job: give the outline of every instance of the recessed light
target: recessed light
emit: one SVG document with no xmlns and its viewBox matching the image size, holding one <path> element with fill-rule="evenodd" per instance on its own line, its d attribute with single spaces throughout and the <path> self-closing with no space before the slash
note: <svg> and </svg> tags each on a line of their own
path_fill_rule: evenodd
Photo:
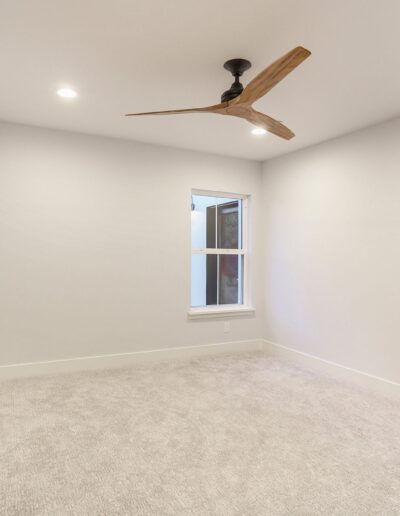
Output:
<svg viewBox="0 0 400 516">
<path fill-rule="evenodd" d="M 57 90 L 57 94 L 61 97 L 66 98 L 73 98 L 77 97 L 77 92 L 74 90 L 70 88 L 65 88 L 65 87 Z"/>
<path fill-rule="evenodd" d="M 264 129 L 260 127 L 255 127 L 257 128 L 252 129 L 251 133 L 255 135 L 263 135 L 267 133 L 268 132 Z"/>
</svg>

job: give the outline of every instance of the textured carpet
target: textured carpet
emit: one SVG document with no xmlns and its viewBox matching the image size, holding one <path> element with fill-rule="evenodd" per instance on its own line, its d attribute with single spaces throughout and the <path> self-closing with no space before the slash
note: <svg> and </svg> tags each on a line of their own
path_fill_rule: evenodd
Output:
<svg viewBox="0 0 400 516">
<path fill-rule="evenodd" d="M 261 353 L 205 358 L 189 362 L 140 366 L 124 370 L 112 370 L 0 382 L 0 515 L 285 515 L 400 516 L 400 411 L 398 403 L 305 371 Z"/>
</svg>

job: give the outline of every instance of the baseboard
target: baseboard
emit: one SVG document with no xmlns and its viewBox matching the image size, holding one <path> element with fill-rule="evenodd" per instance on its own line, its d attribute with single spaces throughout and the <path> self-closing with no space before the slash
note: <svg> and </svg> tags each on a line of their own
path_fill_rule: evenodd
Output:
<svg viewBox="0 0 400 516">
<path fill-rule="evenodd" d="M 55 374 L 79 371 L 113 368 L 122 368 L 141 363 L 158 362 L 187 359 L 210 355 L 244 352 L 260 350 L 263 348 L 263 344 L 262 339 L 251 339 L 253 340 L 236 341 L 213 344 L 209 344 L 142 351 L 114 354 L 81 357 L 57 360 L 15 364 L 0 366 L 0 380 L 51 374 Z"/>
<path fill-rule="evenodd" d="M 400 384 L 389 380 L 366 373 L 310 354 L 303 352 L 263 339 L 263 344 L 262 349 L 272 355 L 292 360 L 298 364 L 336 379 L 346 381 L 379 393 L 396 398 L 400 397 Z"/>
<path fill-rule="evenodd" d="M 128 367 L 135 364 L 189 359 L 204 356 L 232 353 L 241 353 L 262 350 L 270 354 L 290 360 L 298 364 L 339 380 L 343 380 L 380 393 L 386 395 L 400 397 L 400 384 L 395 382 L 335 363 L 264 339 L 252 339 L 248 340 L 219 343 L 131 352 L 125 353 L 88 356 L 57 360 L 15 364 L 0 366 L 0 380 L 52 374 L 59 374 L 79 371 Z"/>
</svg>

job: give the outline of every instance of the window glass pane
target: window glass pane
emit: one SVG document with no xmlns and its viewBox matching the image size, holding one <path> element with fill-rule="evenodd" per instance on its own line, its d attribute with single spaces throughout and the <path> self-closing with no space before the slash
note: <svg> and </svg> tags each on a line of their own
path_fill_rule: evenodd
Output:
<svg viewBox="0 0 400 516">
<path fill-rule="evenodd" d="M 243 304 L 243 257 L 236 255 L 219 255 L 219 286 L 218 290 L 219 296 L 219 304 Z"/>
<path fill-rule="evenodd" d="M 206 255 L 202 254 L 192 254 L 191 281 L 191 306 L 195 307 L 202 306 L 206 306 L 206 283 L 207 279 L 206 270 Z"/>
<path fill-rule="evenodd" d="M 218 255 L 202 254 L 192 254 L 192 269 L 191 292 L 191 306 L 195 307 L 202 306 L 214 305 L 218 304 Z"/>
<path fill-rule="evenodd" d="M 217 247 L 221 249 L 239 249 L 242 247 L 241 242 L 241 211 L 242 202 L 240 199 L 218 198 L 217 203 Z"/>
<path fill-rule="evenodd" d="M 218 255 L 207 255 L 206 264 L 206 275 L 207 277 L 206 282 L 206 306 L 219 304 L 218 303 Z"/>
<path fill-rule="evenodd" d="M 196 249 L 203 248 L 216 248 L 216 205 L 217 201 L 216 197 L 199 195 L 193 195 L 192 198 L 191 224 L 192 230 L 192 248 Z"/>
</svg>

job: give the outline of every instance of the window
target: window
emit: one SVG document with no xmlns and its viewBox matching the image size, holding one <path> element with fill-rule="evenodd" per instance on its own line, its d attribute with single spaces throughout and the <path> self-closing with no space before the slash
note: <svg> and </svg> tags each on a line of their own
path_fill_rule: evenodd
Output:
<svg viewBox="0 0 400 516">
<path fill-rule="evenodd" d="M 192 255 L 191 272 L 192 276 L 191 285 L 191 309 L 188 315 L 210 315 L 231 314 L 251 311 L 248 307 L 247 277 L 248 272 L 247 235 L 247 207 L 248 201 L 247 196 L 211 192 L 193 191 L 191 205 Z"/>
</svg>

